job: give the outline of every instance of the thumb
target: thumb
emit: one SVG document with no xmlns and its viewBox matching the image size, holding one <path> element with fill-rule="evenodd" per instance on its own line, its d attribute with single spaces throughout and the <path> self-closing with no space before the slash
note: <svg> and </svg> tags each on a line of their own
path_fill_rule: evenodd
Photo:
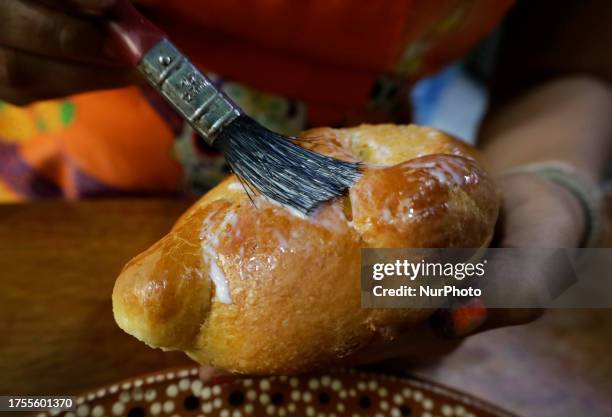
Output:
<svg viewBox="0 0 612 417">
<path fill-rule="evenodd" d="M 57 10 L 66 10 L 82 14 L 97 15 L 101 15 L 105 12 L 113 7 L 118 0 L 37 0 L 37 2 L 43 4 L 48 7 Z"/>
<path fill-rule="evenodd" d="M 65 1 L 71 9 L 74 9 L 87 14 L 99 15 L 110 9 L 116 2 L 116 0 L 67 0 Z"/>
<path fill-rule="evenodd" d="M 203 381 L 211 385 L 222 385 L 230 382 L 236 378 L 234 375 L 226 371 L 217 368 L 202 366 L 199 370 L 199 378 Z"/>
</svg>

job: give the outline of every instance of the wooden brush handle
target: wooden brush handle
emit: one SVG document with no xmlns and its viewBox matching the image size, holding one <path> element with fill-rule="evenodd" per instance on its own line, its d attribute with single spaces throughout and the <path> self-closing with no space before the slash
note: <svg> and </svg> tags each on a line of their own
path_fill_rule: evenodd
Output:
<svg viewBox="0 0 612 417">
<path fill-rule="evenodd" d="M 211 145 L 222 130 L 240 115 L 240 110 L 235 104 L 213 85 L 211 81 L 203 74 L 169 41 L 164 33 L 146 18 L 127 0 L 118 0 L 108 16 L 108 27 L 111 34 L 108 47 L 113 54 L 121 61 L 136 67 L 154 89 L 164 96 L 170 105 Z"/>
<path fill-rule="evenodd" d="M 165 33 L 147 19 L 133 6 L 129 0 L 117 0 L 115 5 L 108 15 L 108 26 L 110 34 L 109 43 L 108 47 L 117 57 L 121 61 L 134 66 L 139 64 L 145 54 L 153 47 L 166 37 Z"/>
</svg>

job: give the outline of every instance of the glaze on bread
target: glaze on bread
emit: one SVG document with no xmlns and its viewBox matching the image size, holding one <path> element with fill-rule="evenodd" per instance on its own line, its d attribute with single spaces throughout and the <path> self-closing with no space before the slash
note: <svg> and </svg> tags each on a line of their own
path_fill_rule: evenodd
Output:
<svg viewBox="0 0 612 417">
<path fill-rule="evenodd" d="M 258 196 L 252 203 L 236 178 L 232 175 L 204 196 L 181 217 L 168 235 L 128 263 L 117 280 L 113 294 L 114 317 L 121 328 L 151 346 L 171 350 L 182 350 L 200 363 L 247 374 L 286 374 L 307 371 L 341 361 L 379 337 L 390 337 L 390 328 L 408 327 L 424 320 L 431 314 L 431 310 L 415 309 L 374 310 L 360 308 L 360 248 L 365 247 L 480 247 L 488 245 L 498 213 L 499 198 L 492 182 L 478 162 L 476 152 L 466 145 L 434 129 L 416 126 L 365 125 L 347 129 L 320 128 L 307 131 L 300 136 L 300 145 L 341 159 L 363 161 L 365 168 L 362 178 L 350 189 L 348 196 L 324 204 L 308 218 Z"/>
</svg>

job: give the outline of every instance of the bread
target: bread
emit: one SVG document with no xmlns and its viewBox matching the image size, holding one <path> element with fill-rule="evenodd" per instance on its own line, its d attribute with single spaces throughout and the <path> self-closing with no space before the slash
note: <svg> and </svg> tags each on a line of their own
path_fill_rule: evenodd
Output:
<svg viewBox="0 0 612 417">
<path fill-rule="evenodd" d="M 340 159 L 364 161 L 364 174 L 345 197 L 325 203 L 308 218 L 258 196 L 254 198 L 254 206 L 236 177 L 230 176 L 191 207 L 177 222 L 169 234 L 127 264 L 117 280 L 113 294 L 114 317 L 121 328 L 151 346 L 171 350 L 182 350 L 199 363 L 247 374 L 286 374 L 307 371 L 342 361 L 380 337 L 392 337 L 389 330 L 411 326 L 426 319 L 432 311 L 420 309 L 360 309 L 360 249 L 364 247 L 481 247 L 489 242 L 498 213 L 499 199 L 493 183 L 480 165 L 476 151 L 443 133 L 430 128 L 414 126 L 365 125 L 346 129 L 318 128 L 301 133 L 299 144 Z"/>
</svg>

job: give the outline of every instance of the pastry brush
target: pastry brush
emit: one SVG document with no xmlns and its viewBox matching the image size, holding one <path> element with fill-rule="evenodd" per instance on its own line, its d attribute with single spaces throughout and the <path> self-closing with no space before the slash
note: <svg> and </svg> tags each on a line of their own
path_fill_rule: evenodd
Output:
<svg viewBox="0 0 612 417">
<path fill-rule="evenodd" d="M 193 128 L 209 145 L 214 146 L 221 151 L 235 174 L 265 196 L 305 214 L 309 213 L 320 203 L 341 195 L 360 177 L 360 164 L 338 160 L 300 147 L 290 138 L 267 129 L 248 116 L 210 81 L 171 43 L 163 32 L 148 20 L 127 0 L 118 0 L 108 16 L 108 24 L 111 34 L 112 49 L 118 56 L 137 69 L 146 79 Z"/>
</svg>

